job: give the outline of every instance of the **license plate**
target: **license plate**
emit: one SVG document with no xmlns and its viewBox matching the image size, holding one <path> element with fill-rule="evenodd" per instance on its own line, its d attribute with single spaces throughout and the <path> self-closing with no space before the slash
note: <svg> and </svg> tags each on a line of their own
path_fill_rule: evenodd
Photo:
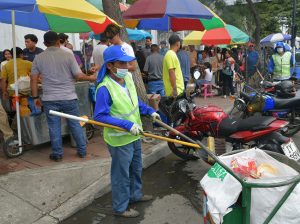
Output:
<svg viewBox="0 0 300 224">
<path fill-rule="evenodd" d="M 293 141 L 294 140 L 290 140 L 290 142 L 285 144 L 283 144 L 281 145 L 282 149 L 283 150 L 285 155 L 291 159 L 296 160 L 296 161 L 300 160 L 300 153 L 297 147 Z"/>
</svg>

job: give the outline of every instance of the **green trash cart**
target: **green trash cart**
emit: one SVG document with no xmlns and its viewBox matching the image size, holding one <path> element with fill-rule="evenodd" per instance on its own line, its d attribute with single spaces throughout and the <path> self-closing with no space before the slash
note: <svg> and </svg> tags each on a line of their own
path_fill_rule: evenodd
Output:
<svg viewBox="0 0 300 224">
<path fill-rule="evenodd" d="M 272 183 L 268 184 L 264 183 L 250 183 L 243 179 L 238 176 L 215 155 L 208 150 L 202 143 L 198 142 L 205 151 L 230 174 L 241 183 L 242 187 L 242 191 L 237 203 L 232 206 L 232 211 L 224 216 L 223 224 L 250 224 L 251 197 L 251 189 L 256 188 L 273 188 L 290 185 L 290 186 L 286 192 L 282 197 L 278 203 L 274 207 L 272 211 L 267 218 L 263 223 L 264 224 L 270 223 L 272 219 L 293 191 L 294 189 L 300 181 L 300 174 L 291 179 L 286 181 L 282 181 L 277 183 Z M 289 166 L 295 170 L 300 173 L 300 165 L 295 161 L 290 159 L 283 155 L 268 151 L 264 151 L 275 159 Z M 203 214 L 204 218 L 204 224 L 213 224 L 208 220 L 210 220 L 209 215 L 207 217 L 207 213 L 209 214 L 206 209 L 206 197 L 204 194 L 204 201 L 203 199 L 204 207 L 203 211 L 205 214 Z M 231 152 L 222 155 L 230 155 L 242 152 L 242 150 L 238 150 Z"/>
</svg>

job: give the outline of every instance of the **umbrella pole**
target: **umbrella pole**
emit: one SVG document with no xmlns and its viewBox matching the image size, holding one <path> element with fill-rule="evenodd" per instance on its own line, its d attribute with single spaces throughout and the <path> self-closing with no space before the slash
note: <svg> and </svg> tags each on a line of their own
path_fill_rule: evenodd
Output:
<svg viewBox="0 0 300 224">
<path fill-rule="evenodd" d="M 16 41 L 15 22 L 15 11 L 13 10 L 11 11 L 12 21 L 12 26 L 13 52 L 13 61 L 14 71 L 15 89 L 16 107 L 17 126 L 18 138 L 18 143 L 20 147 L 22 144 L 21 134 L 20 117 L 19 103 L 18 88 L 18 76 L 17 71 L 16 52 Z M 17 148 L 21 151 L 22 151 L 22 148 L 21 147 Z"/>
<path fill-rule="evenodd" d="M 85 38 L 83 41 L 83 52 L 84 58 L 85 68 L 85 72 L 87 75 L 87 64 L 86 51 L 85 42 Z"/>
</svg>

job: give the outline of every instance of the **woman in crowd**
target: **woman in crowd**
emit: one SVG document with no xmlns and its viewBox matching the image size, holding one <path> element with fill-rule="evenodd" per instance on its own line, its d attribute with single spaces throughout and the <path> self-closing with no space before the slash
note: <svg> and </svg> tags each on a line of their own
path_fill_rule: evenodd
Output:
<svg viewBox="0 0 300 224">
<path fill-rule="evenodd" d="M 211 47 L 209 53 L 209 57 L 212 71 L 213 75 L 212 82 L 213 84 L 217 84 L 216 79 L 215 81 L 218 69 L 218 59 L 216 49 L 215 47 Z"/>
<path fill-rule="evenodd" d="M 5 49 L 3 52 L 3 56 L 2 54 L 3 58 L 2 56 L 3 59 L 0 66 L 0 71 L 1 71 L 3 67 L 8 61 L 12 59 L 12 55 L 10 51 L 11 50 Z"/>
<path fill-rule="evenodd" d="M 225 54 L 225 56 L 224 67 L 222 71 L 223 79 L 223 94 L 225 99 L 229 94 L 228 89 L 229 89 L 231 95 L 234 95 L 233 79 L 234 71 L 235 61 L 231 55 L 230 50 L 227 50 Z"/>
<path fill-rule="evenodd" d="M 219 86 L 223 80 L 222 79 L 221 73 L 223 68 L 224 61 L 224 57 L 223 56 L 220 48 L 218 46 L 217 50 L 217 54 L 216 54 L 218 61 L 218 68 L 217 75 L 215 79 L 216 85 L 218 85 Z"/>
</svg>

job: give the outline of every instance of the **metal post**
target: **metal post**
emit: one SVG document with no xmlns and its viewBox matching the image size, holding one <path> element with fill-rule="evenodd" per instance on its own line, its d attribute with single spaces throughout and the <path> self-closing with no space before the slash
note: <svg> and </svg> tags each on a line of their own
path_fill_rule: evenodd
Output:
<svg viewBox="0 0 300 224">
<path fill-rule="evenodd" d="M 85 72 L 87 75 L 88 70 L 87 72 L 87 61 L 86 50 L 85 39 L 83 39 L 83 50 L 84 60 Z"/>
<path fill-rule="evenodd" d="M 22 144 L 21 132 L 20 119 L 20 112 L 18 90 L 18 80 L 16 56 L 16 41 L 15 22 L 15 11 L 13 10 L 11 11 L 12 23 L 12 30 L 13 48 L 13 60 L 14 72 L 15 88 L 16 106 L 17 127 L 18 137 L 18 142 L 19 146 L 21 146 Z M 18 147 L 20 151 L 22 151 L 22 147 Z"/>
<path fill-rule="evenodd" d="M 251 206 L 251 187 L 245 186 L 243 186 L 242 191 L 242 199 L 243 215 L 243 224 L 250 224 L 250 220 Z"/>
<path fill-rule="evenodd" d="M 293 5 L 292 22 L 292 37 L 291 41 L 292 51 L 292 55 L 294 63 L 293 64 L 293 72 L 295 72 L 295 51 L 296 51 L 295 47 L 295 43 L 297 30 L 297 26 L 295 22 L 296 16 L 296 0 L 293 0 Z"/>
</svg>

